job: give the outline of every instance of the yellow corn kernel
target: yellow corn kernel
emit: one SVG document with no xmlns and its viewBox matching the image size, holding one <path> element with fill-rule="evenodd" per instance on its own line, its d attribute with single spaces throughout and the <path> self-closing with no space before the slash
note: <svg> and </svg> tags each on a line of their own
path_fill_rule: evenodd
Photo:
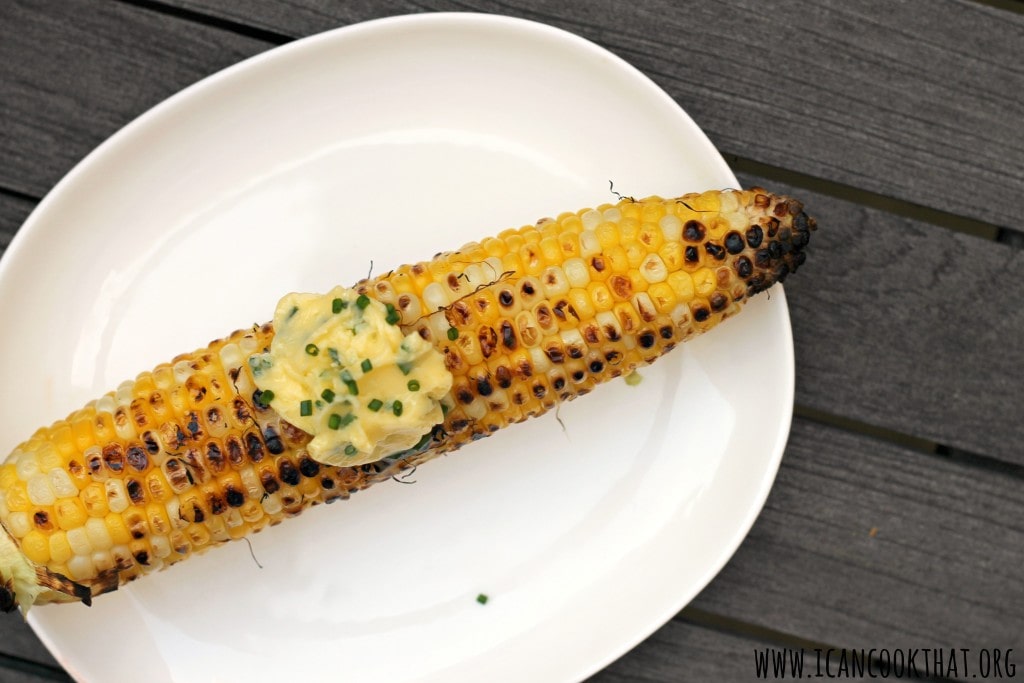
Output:
<svg viewBox="0 0 1024 683">
<path fill-rule="evenodd" d="M 706 268 L 702 268 L 692 274 L 692 277 L 696 294 L 703 297 L 710 295 L 715 290 L 716 277 L 713 270 Z"/>
<path fill-rule="evenodd" d="M 695 296 L 695 287 L 693 279 L 689 274 L 684 271 L 675 271 L 668 276 L 667 282 L 671 287 L 681 301 L 687 302 Z"/>
<path fill-rule="evenodd" d="M 90 516 L 101 517 L 105 516 L 110 510 L 109 504 L 120 499 L 113 497 L 108 501 L 105 484 L 93 483 L 85 488 L 80 495 L 85 512 Z M 120 500 L 127 500 L 127 495 L 125 492 Z M 112 480 L 119 484 L 120 480 Z M 110 488 L 116 488 L 115 485 Z M 121 487 L 123 490 L 123 483 Z"/>
<path fill-rule="evenodd" d="M 677 302 L 677 298 L 673 289 L 669 284 L 665 282 L 653 284 L 647 291 L 647 293 L 659 313 L 667 314 L 673 309 Z"/>
<path fill-rule="evenodd" d="M 119 545 L 131 543 L 132 537 L 122 515 L 114 513 L 110 513 L 104 519 L 104 521 L 113 543 Z"/>
<path fill-rule="evenodd" d="M 64 530 L 68 530 L 78 528 L 83 526 L 87 520 L 88 516 L 85 506 L 80 498 L 76 497 L 72 498 L 65 498 L 57 500 L 54 506 L 54 516 L 58 527 Z"/>
<path fill-rule="evenodd" d="M 58 530 L 51 534 L 48 539 L 49 549 L 50 561 L 60 563 L 65 563 L 72 555 L 72 550 L 67 539 L 66 532 L 62 530 Z"/>
</svg>

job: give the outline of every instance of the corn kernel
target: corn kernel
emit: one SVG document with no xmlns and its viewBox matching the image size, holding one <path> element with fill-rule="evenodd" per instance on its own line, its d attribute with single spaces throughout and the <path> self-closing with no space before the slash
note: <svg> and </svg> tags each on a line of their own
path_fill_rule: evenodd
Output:
<svg viewBox="0 0 1024 683">
<path fill-rule="evenodd" d="M 27 494 L 31 503 L 37 506 L 51 506 L 56 500 L 56 494 L 50 482 L 49 476 L 42 472 L 38 472 L 29 478 L 26 485 Z"/>
<path fill-rule="evenodd" d="M 569 293 L 568 298 L 572 310 L 575 311 L 575 316 L 569 316 L 576 318 L 566 321 L 573 327 L 578 327 L 580 322 L 592 319 L 596 313 L 596 308 L 587 289 L 580 288 L 572 288 Z"/>
<path fill-rule="evenodd" d="M 93 517 L 88 520 L 84 527 L 90 543 L 95 550 L 107 550 L 113 546 L 113 541 L 107 528 L 105 520 Z"/>
<path fill-rule="evenodd" d="M 62 467 L 50 469 L 49 473 L 50 483 L 56 496 L 60 498 L 75 496 L 79 495 L 79 489 L 66 470 Z"/>
<path fill-rule="evenodd" d="M 62 529 L 67 530 L 78 528 L 84 525 L 88 517 L 85 507 L 81 499 L 77 497 L 67 498 L 58 499 L 54 506 L 54 516 L 58 526 Z"/>
<path fill-rule="evenodd" d="M 660 282 L 653 285 L 648 289 L 647 293 L 658 312 L 668 314 L 674 307 L 677 301 L 674 291 L 671 286 L 664 282 Z"/>
<path fill-rule="evenodd" d="M 104 519 L 108 531 L 114 544 L 127 544 L 131 542 L 132 538 L 127 526 L 122 515 L 114 513 L 110 513 Z"/>
<path fill-rule="evenodd" d="M 73 553 L 67 538 L 65 531 L 57 531 L 50 535 L 48 540 L 49 546 L 50 561 L 60 563 L 66 563 Z"/>
<path fill-rule="evenodd" d="M 66 538 L 73 555 L 78 556 L 88 556 L 94 551 L 87 532 L 84 526 L 67 531 Z"/>
<path fill-rule="evenodd" d="M 695 288 L 693 279 L 689 274 L 684 271 L 675 271 L 667 278 L 667 282 L 675 292 L 680 300 L 684 302 L 690 301 L 695 296 Z"/>
<path fill-rule="evenodd" d="M 95 483 L 88 486 L 81 492 L 80 497 L 87 515 L 100 517 L 104 516 L 110 511 L 107 493 L 106 486 L 110 484 L 120 484 L 120 480 L 108 480 L 105 484 Z M 111 497 L 110 502 L 116 501 L 118 499 Z M 123 490 L 123 484 L 121 486 Z"/>
<path fill-rule="evenodd" d="M 67 562 L 68 574 L 71 579 L 78 581 L 83 581 L 95 577 L 97 572 L 90 555 L 76 555 Z"/>
<path fill-rule="evenodd" d="M 32 528 L 31 520 L 27 512 L 21 511 L 10 513 L 7 522 L 7 529 L 16 539 L 24 538 Z"/>
<path fill-rule="evenodd" d="M 697 295 L 705 297 L 711 294 L 715 289 L 715 273 L 709 268 L 702 268 L 692 274 L 694 289 Z"/>
</svg>

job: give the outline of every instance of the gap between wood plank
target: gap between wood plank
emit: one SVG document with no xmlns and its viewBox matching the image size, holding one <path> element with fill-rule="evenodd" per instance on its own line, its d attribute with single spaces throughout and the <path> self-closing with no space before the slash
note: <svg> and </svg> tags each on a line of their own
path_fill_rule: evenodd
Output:
<svg viewBox="0 0 1024 683">
<path fill-rule="evenodd" d="M 1024 14 L 1024 3 L 1019 0 L 971 0 L 977 4 L 988 6 L 1001 10 L 1020 14 Z"/>
<path fill-rule="evenodd" d="M 734 171 L 760 176 L 880 210 L 896 215 L 927 223 L 972 236 L 1021 248 L 1024 244 L 1024 233 L 1019 233 L 1015 230 L 886 196 L 881 194 L 780 167 L 722 152 L 723 157 Z"/>
<path fill-rule="evenodd" d="M 212 16 L 195 10 L 164 4 L 156 0 L 116 0 L 117 2 L 184 20 L 232 32 L 247 37 L 272 43 L 276 45 L 281 45 L 294 41 L 296 37 L 252 26 L 231 20 Z"/>
<path fill-rule="evenodd" d="M 1024 481 L 1024 465 L 1015 464 L 993 457 L 920 438 L 891 429 L 874 425 L 798 404 L 794 404 L 794 416 L 840 429 L 847 432 L 860 434 L 895 444 L 928 455 L 943 458 L 970 467 L 976 467 L 1003 474 Z"/>
</svg>

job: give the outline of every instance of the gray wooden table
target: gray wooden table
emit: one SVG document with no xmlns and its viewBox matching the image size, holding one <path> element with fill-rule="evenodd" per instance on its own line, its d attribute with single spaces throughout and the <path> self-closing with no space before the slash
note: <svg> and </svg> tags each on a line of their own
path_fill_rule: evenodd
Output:
<svg viewBox="0 0 1024 683">
<path fill-rule="evenodd" d="M 787 284 L 797 360 L 796 416 L 781 471 L 763 512 L 737 554 L 705 591 L 654 635 L 592 679 L 598 681 L 754 680 L 755 652 L 770 648 L 844 648 L 888 650 L 967 648 L 970 668 L 941 672 L 945 678 L 971 678 L 985 652 L 1013 650 L 1014 673 L 1024 677 L 1024 148 L 1024 5 L 1008 0 L 787 0 L 719 0 L 555 3 L 427 0 L 372 3 L 323 0 L 1 0 L 0 5 L 0 249 L 5 247 L 36 203 L 85 154 L 140 113 L 183 87 L 228 65 L 296 38 L 375 17 L 436 10 L 471 10 L 524 16 L 576 32 L 615 52 L 649 75 L 686 109 L 717 145 L 745 185 L 760 184 L 804 197 L 821 224 L 807 268 Z M 18 683 L 69 679 L 17 615 L 0 619 L 0 681 Z M 113 625 L 111 655 L 127 645 Z"/>
</svg>

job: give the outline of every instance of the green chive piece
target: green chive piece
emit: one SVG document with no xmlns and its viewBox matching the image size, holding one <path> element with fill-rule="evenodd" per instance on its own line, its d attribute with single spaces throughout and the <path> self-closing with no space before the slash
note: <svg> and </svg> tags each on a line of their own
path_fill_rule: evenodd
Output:
<svg viewBox="0 0 1024 683">
<path fill-rule="evenodd" d="M 370 303 L 370 300 L 368 296 L 364 294 L 360 294 L 356 301 L 356 304 L 359 309 L 364 309 L 368 307 Z"/>
<path fill-rule="evenodd" d="M 270 402 L 274 399 L 274 391 L 267 390 L 260 392 L 257 401 L 261 406 L 265 407 L 269 406 Z"/>
<path fill-rule="evenodd" d="M 408 375 L 415 365 L 411 362 L 397 362 L 398 367 L 403 374 L 404 375 Z"/>
<path fill-rule="evenodd" d="M 443 416 L 446 416 L 450 410 L 450 409 L 447 404 L 443 403 L 439 404 L 441 405 L 442 413 Z"/>
<path fill-rule="evenodd" d="M 372 411 L 375 412 L 379 411 L 383 406 L 383 402 L 381 400 L 374 398 L 367 404 L 367 408 Z"/>
<path fill-rule="evenodd" d="M 304 400 L 300 402 L 300 416 L 311 416 L 313 407 L 312 400 Z"/>
<path fill-rule="evenodd" d="M 385 305 L 387 310 L 386 318 L 386 322 L 391 325 L 397 324 L 401 318 L 394 305 L 389 303 Z"/>
<path fill-rule="evenodd" d="M 447 331 L 447 336 L 450 341 L 455 341 L 459 336 L 459 332 L 457 328 L 451 327 Z"/>
<path fill-rule="evenodd" d="M 325 389 L 321 394 L 322 399 L 328 403 L 332 403 L 335 397 L 335 393 L 330 389 Z"/>
<path fill-rule="evenodd" d="M 340 415 L 336 414 L 330 414 L 328 421 L 328 427 L 333 430 L 337 430 L 340 428 L 342 419 Z"/>
<path fill-rule="evenodd" d="M 484 605 L 488 602 L 489 598 L 486 594 L 480 593 L 476 598 L 476 600 L 479 604 Z"/>
<path fill-rule="evenodd" d="M 347 388 L 350 394 L 354 396 L 358 395 L 358 384 L 353 380 L 351 381 L 345 382 Z"/>
<path fill-rule="evenodd" d="M 328 348 L 327 350 L 332 362 L 340 365 L 340 357 L 336 348 Z"/>
<path fill-rule="evenodd" d="M 338 314 L 348 306 L 347 302 L 340 298 L 334 298 L 332 301 L 332 313 Z"/>
<path fill-rule="evenodd" d="M 352 423 L 356 419 L 356 415 L 353 413 L 349 413 L 341 418 L 339 427 L 343 428 L 346 427 Z"/>
<path fill-rule="evenodd" d="M 393 413 L 396 417 L 402 415 L 403 410 L 403 406 L 400 400 L 396 400 L 393 402 L 392 409 Z"/>
<path fill-rule="evenodd" d="M 287 318 L 289 320 L 298 312 L 299 308 L 298 306 L 293 306 L 288 315 Z"/>
<path fill-rule="evenodd" d="M 315 356 L 319 354 L 319 348 L 315 344 L 311 343 L 306 345 L 305 351 L 308 355 Z"/>
<path fill-rule="evenodd" d="M 348 444 L 344 450 L 345 455 L 350 456 L 357 454 L 357 449 L 353 444 Z"/>
<path fill-rule="evenodd" d="M 361 364 L 361 368 L 363 373 L 367 373 L 371 371 L 373 367 L 372 363 L 370 359 L 364 359 Z"/>
<path fill-rule="evenodd" d="M 407 386 L 409 390 L 414 392 L 419 391 L 421 387 L 419 382 L 414 379 L 408 381 Z"/>
</svg>

